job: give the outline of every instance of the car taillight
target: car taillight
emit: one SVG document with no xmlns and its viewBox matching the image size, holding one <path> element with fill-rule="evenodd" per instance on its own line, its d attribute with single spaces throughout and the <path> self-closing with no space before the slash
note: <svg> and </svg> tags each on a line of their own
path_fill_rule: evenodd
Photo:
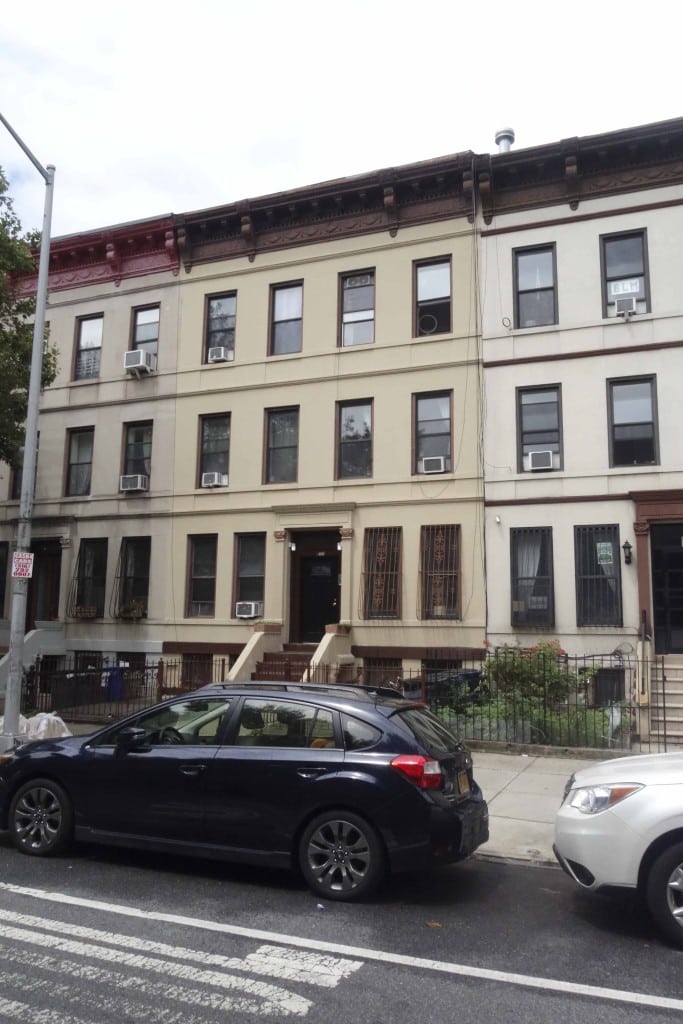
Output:
<svg viewBox="0 0 683 1024">
<path fill-rule="evenodd" d="M 436 760 L 430 759 L 420 755 L 400 755 L 391 760 L 391 766 L 399 771 L 418 787 L 423 789 L 440 788 L 443 781 L 440 763 Z"/>
</svg>

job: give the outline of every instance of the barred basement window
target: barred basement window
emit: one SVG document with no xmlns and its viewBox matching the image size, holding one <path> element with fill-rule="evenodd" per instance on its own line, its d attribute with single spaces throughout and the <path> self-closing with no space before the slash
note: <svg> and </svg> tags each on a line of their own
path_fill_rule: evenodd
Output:
<svg viewBox="0 0 683 1024">
<path fill-rule="evenodd" d="M 364 539 L 363 564 L 359 614 L 362 619 L 396 619 L 401 617 L 401 591 L 402 587 L 401 566 L 401 549 L 402 527 L 370 528 L 365 530 Z"/>
<path fill-rule="evenodd" d="M 619 550 L 619 530 L 617 525 L 574 526 L 575 550 L 577 626 L 609 625 L 622 626 L 621 582 Z"/>
<path fill-rule="evenodd" d="M 455 525 L 439 525 L 435 526 L 422 526 L 421 531 L 419 603 L 418 617 L 422 619 L 457 619 L 459 612 L 459 527 Z"/>
<path fill-rule="evenodd" d="M 548 527 L 511 529 L 511 625 L 526 627 L 552 627 L 554 623 L 554 601 L 552 543 L 552 529 Z"/>
</svg>

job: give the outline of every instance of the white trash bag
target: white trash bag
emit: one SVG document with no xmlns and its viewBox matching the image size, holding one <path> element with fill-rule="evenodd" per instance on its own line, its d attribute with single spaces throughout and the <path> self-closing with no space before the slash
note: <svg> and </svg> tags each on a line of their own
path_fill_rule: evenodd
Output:
<svg viewBox="0 0 683 1024">
<path fill-rule="evenodd" d="M 70 737 L 72 734 L 62 719 L 54 713 L 41 712 L 26 720 L 26 729 L 21 731 L 26 731 L 29 740 L 34 740 L 50 738 Z"/>
</svg>

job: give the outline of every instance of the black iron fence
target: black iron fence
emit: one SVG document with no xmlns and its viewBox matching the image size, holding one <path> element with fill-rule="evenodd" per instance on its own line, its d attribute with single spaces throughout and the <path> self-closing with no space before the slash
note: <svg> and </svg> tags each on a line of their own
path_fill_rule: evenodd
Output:
<svg viewBox="0 0 683 1024">
<path fill-rule="evenodd" d="M 540 644 L 532 649 L 504 648 L 489 651 L 481 661 L 424 662 L 421 672 L 397 674 L 400 664 L 349 666 L 342 672 L 325 665 L 305 674 L 309 681 L 392 685 L 407 696 L 421 699 L 466 741 L 510 745 L 533 745 L 604 750 L 653 750 L 666 748 L 666 739 L 651 727 L 652 721 L 666 721 L 663 692 L 649 685 L 652 666 L 625 655 L 572 658 L 553 644 Z M 76 657 L 40 658 L 23 683 L 22 712 L 53 711 L 68 721 L 97 723 L 119 719 L 157 700 L 191 691 L 204 684 L 227 678 L 231 666 L 227 658 L 202 655 L 123 661 L 80 654 Z"/>
</svg>

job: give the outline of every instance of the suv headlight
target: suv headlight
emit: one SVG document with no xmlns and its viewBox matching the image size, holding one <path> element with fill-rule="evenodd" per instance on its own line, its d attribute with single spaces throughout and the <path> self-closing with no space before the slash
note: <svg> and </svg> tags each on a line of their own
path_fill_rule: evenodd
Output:
<svg viewBox="0 0 683 1024">
<path fill-rule="evenodd" d="M 585 814 L 595 814 L 614 806 L 634 793 L 643 788 L 641 784 L 619 784 L 607 785 L 583 787 L 571 791 L 568 798 L 568 804 Z"/>
</svg>

